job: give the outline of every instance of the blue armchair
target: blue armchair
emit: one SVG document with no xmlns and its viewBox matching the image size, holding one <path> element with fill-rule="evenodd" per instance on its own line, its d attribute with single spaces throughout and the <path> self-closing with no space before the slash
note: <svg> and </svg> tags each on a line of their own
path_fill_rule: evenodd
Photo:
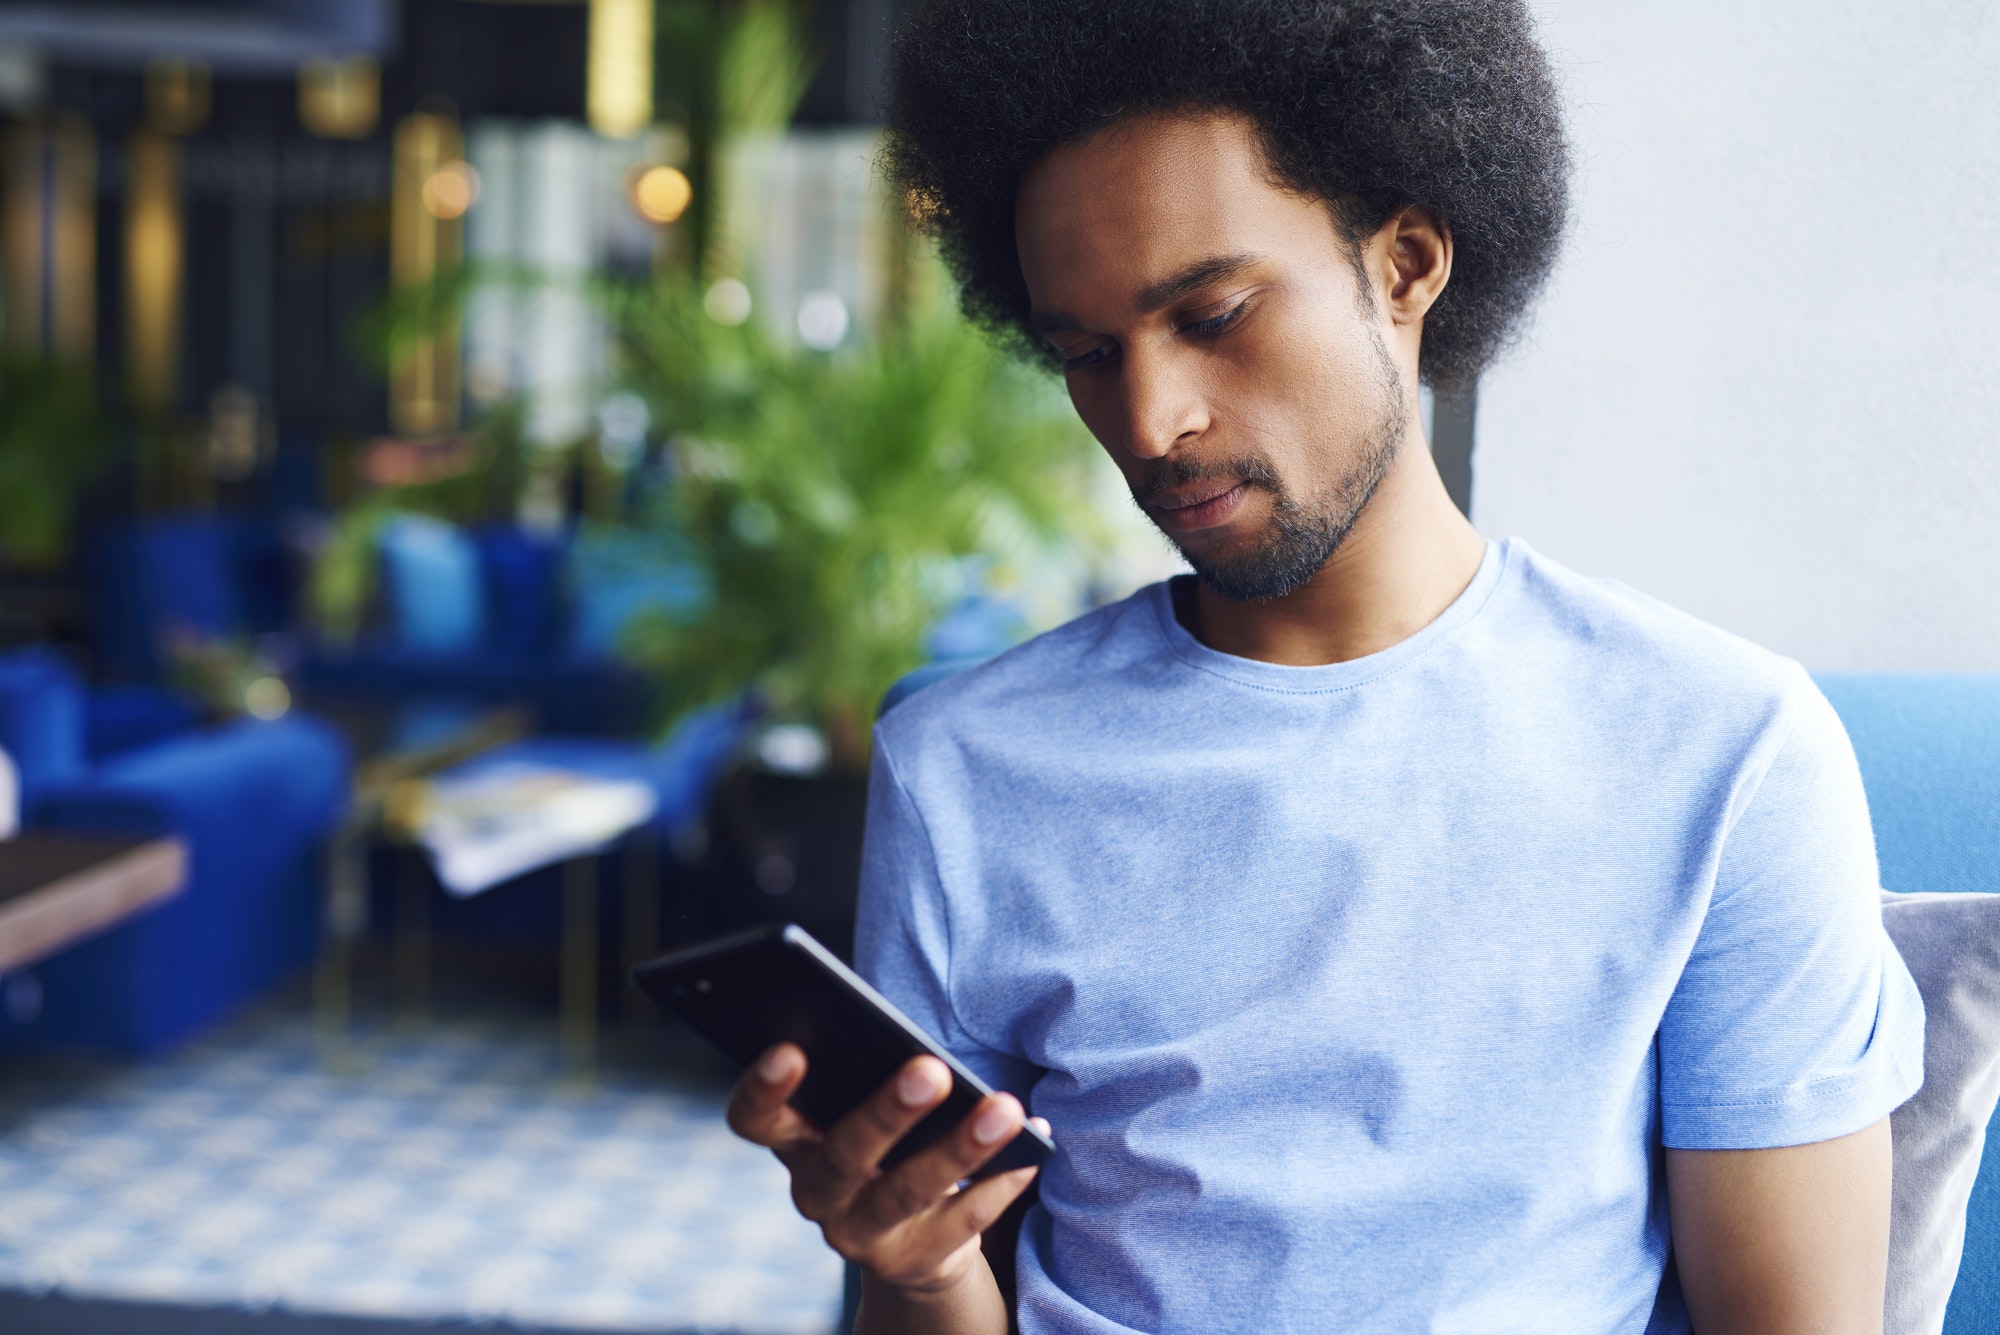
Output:
<svg viewBox="0 0 2000 1335">
<path fill-rule="evenodd" d="M 24 1023 L 0 1022 L 0 1049 L 65 1047 L 146 1055 L 183 1040 L 309 960 L 316 940 L 318 843 L 338 817 L 348 792 L 348 756 L 332 730 L 308 717 L 194 728 L 170 701 L 119 692 L 98 702 L 59 658 L 42 649 L 0 656 L 0 743 L 19 767 L 26 827 L 177 834 L 190 849 L 189 881 L 179 897 L 36 966 L 43 1000 L 39 1014 Z"/>
<path fill-rule="evenodd" d="M 1840 674 L 1819 676 L 1819 684 L 1843 720 L 1860 761 L 1876 838 L 1883 886 L 1890 891 L 2000 891 L 2000 675 Z M 1970 1200 L 1963 1256 L 1943 1335 L 1979 1335 L 2000 1330 L 2000 1134 L 1989 1128 L 1981 1170 Z"/>
</svg>

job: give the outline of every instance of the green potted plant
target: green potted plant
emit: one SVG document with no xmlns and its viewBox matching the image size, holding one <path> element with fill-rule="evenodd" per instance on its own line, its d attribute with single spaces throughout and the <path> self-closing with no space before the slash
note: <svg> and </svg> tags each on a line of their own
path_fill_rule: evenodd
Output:
<svg viewBox="0 0 2000 1335">
<path fill-rule="evenodd" d="M 824 355 L 774 341 L 751 322 L 724 327 L 707 316 L 691 286 L 618 292 L 609 303 L 630 389 L 647 398 L 653 421 L 666 428 L 672 483 L 662 488 L 648 522 L 663 555 L 694 570 L 703 596 L 634 619 L 623 647 L 657 682 L 672 715 L 752 689 L 761 694 L 780 743 L 725 782 L 714 816 L 723 859 L 759 911 L 795 916 L 844 950 L 851 911 L 870 725 L 886 688 L 927 659 L 926 637 L 941 616 L 995 572 L 1086 567 L 1105 535 L 1090 498 L 1094 448 L 1048 376 L 1011 358 L 953 313 L 917 314 L 863 345 Z"/>
<path fill-rule="evenodd" d="M 104 468 L 109 433 L 98 408 L 94 380 L 87 369 L 52 361 L 13 359 L 0 366 L 0 562 L 22 571 L 45 572 L 61 568 L 69 559 L 78 499 Z"/>
<path fill-rule="evenodd" d="M 698 707 L 755 685 L 776 715 L 808 724 L 824 733 L 832 769 L 865 770 L 868 727 L 886 687 L 926 660 L 925 635 L 950 606 L 976 588 L 981 568 L 1046 564 L 1066 553 L 1086 563 L 1104 535 L 1089 498 L 1093 447 L 1048 376 L 1016 362 L 955 315 L 914 317 L 863 346 L 830 356 L 776 343 L 751 323 L 726 328 L 707 318 L 689 291 L 627 292 L 612 304 L 631 384 L 667 431 L 674 482 L 663 490 L 648 521 L 700 575 L 707 595 L 677 612 L 643 615 L 627 630 L 626 651 L 655 674 L 677 711 Z"/>
</svg>

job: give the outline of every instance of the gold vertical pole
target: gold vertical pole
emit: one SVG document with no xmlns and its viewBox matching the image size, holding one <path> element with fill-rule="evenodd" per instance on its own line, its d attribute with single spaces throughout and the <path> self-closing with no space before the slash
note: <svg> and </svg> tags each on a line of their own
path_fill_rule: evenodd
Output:
<svg viewBox="0 0 2000 1335">
<path fill-rule="evenodd" d="M 406 291 L 425 289 L 458 263 L 462 250 L 462 226 L 458 214 L 439 209 L 439 193 L 434 181 L 441 169 L 461 163 L 463 150 L 459 130 L 452 118 L 434 113 L 414 113 L 399 123 L 393 138 L 390 265 L 392 285 Z M 403 435 L 424 436 L 451 430 L 458 424 L 459 353 L 457 324 L 451 321 L 404 355 L 391 374 L 390 417 L 393 428 Z"/>
<path fill-rule="evenodd" d="M 55 153 L 52 265 L 54 284 L 51 352 L 68 361 L 89 362 L 95 350 L 96 172 L 96 139 L 90 124 L 80 118 L 64 117 L 53 125 Z"/>
<path fill-rule="evenodd" d="M 5 206 L 0 222 L 0 251 L 4 251 L 6 345 L 15 355 L 48 356 L 87 362 L 93 356 L 95 331 L 96 151 L 94 131 L 83 118 L 65 114 L 16 126 L 7 134 L 4 148 Z"/>
<path fill-rule="evenodd" d="M 43 264 L 44 200 L 45 189 L 40 131 L 24 124 L 9 131 L 4 140 L 4 216 L 0 218 L 0 252 L 4 252 L 5 344 L 10 355 L 33 356 L 42 351 L 42 307 L 46 275 Z"/>
<path fill-rule="evenodd" d="M 126 300 L 126 376 L 128 395 L 135 406 L 152 413 L 171 408 L 178 396 L 184 245 L 179 144 L 156 131 L 144 130 L 135 133 L 129 145 L 125 240 Z"/>
<path fill-rule="evenodd" d="M 598 966 L 597 857 L 588 855 L 572 858 L 563 868 L 563 918 L 561 948 L 560 1040 L 564 1065 L 573 1077 L 587 1078 L 595 1053 L 597 1018 Z"/>
<path fill-rule="evenodd" d="M 648 125 L 653 113 L 654 0 L 589 0 L 586 69 L 586 114 L 592 128 L 607 137 L 622 139 L 636 135 Z"/>
</svg>

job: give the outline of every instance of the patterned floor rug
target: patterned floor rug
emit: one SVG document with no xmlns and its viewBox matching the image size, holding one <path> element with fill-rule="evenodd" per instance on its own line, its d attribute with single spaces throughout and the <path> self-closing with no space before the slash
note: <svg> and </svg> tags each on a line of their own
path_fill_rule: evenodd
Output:
<svg viewBox="0 0 2000 1335">
<path fill-rule="evenodd" d="M 466 1321 L 581 1331 L 726 1331 L 754 1335 L 826 1335 L 839 1313 L 839 1265 L 812 1228 L 791 1211 L 783 1172 L 768 1156 L 731 1138 L 721 1121 L 721 1091 L 713 1080 L 668 1077 L 649 1061 L 606 1062 L 586 1088 L 563 1082 L 551 1024 L 468 1015 L 414 1026 L 363 1025 L 340 1063 L 329 1065 L 302 1006 L 266 1010 L 161 1064 L 107 1069 L 0 1062 L 0 1289 L 19 1295 L 421 1321 Z"/>
</svg>

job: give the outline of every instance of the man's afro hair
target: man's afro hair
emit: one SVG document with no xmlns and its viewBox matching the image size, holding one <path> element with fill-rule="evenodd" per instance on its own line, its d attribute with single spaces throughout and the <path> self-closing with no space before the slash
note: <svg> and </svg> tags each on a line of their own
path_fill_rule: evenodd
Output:
<svg viewBox="0 0 2000 1335">
<path fill-rule="evenodd" d="M 1557 88 L 1523 0 L 911 0 L 892 47 L 887 162 L 915 214 L 936 231 L 971 318 L 1028 343 L 1028 298 L 1015 250 L 1015 199 L 1023 172 L 1046 153 L 1130 115 L 1211 109 L 1248 114 L 1280 179 L 1329 203 L 1350 243 L 1358 242 L 1402 206 L 1424 205 L 1448 225 L 1454 241 L 1453 277 L 1425 321 L 1422 378 L 1446 390 L 1468 386 L 1508 340 L 1557 256 L 1566 215 L 1568 160 Z"/>
</svg>

